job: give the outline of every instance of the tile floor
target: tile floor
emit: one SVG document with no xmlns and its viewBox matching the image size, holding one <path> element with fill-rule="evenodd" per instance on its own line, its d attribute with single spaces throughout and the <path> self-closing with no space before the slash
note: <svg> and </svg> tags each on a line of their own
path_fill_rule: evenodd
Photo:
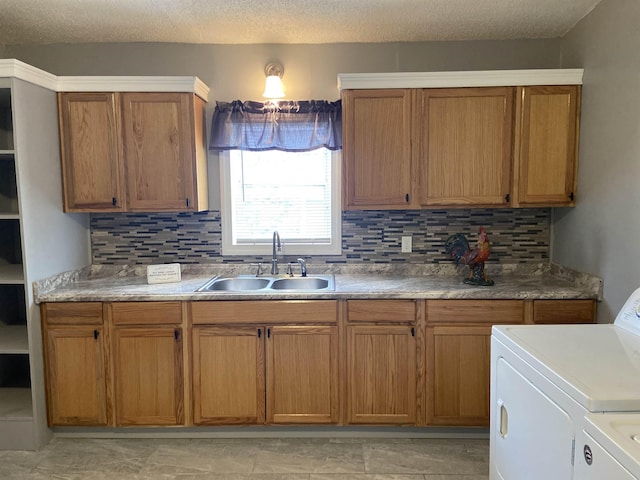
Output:
<svg viewBox="0 0 640 480">
<path fill-rule="evenodd" d="M 489 440 L 465 439 L 234 439 L 98 439 L 54 438 L 50 444 L 38 452 L 0 451 L 0 480 L 42 480 L 46 479 L 67 480 L 329 480 L 488 480 Z"/>
</svg>

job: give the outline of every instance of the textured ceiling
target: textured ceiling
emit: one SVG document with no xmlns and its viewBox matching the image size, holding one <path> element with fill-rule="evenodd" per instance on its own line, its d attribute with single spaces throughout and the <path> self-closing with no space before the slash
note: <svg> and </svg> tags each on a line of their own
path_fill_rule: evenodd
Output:
<svg viewBox="0 0 640 480">
<path fill-rule="evenodd" d="M 561 37 L 594 8 L 600 0 L 0 0 L 0 45 L 30 44 L 108 42 L 164 42 L 217 44 L 378 42 L 542 38 Z"/>
</svg>

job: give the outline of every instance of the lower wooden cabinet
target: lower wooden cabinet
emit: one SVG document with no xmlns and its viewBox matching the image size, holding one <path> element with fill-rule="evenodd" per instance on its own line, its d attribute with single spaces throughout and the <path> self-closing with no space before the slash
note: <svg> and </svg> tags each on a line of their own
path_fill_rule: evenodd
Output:
<svg viewBox="0 0 640 480">
<path fill-rule="evenodd" d="M 49 400 L 49 425 L 90 425 L 107 426 L 104 335 L 102 326 L 80 326 L 74 326 L 49 328 L 46 335 L 47 349 L 47 388 Z"/>
<path fill-rule="evenodd" d="M 410 326 L 387 325 L 361 326 L 347 326 L 348 341 L 347 346 L 348 354 L 347 421 L 351 424 L 413 424 L 416 420 L 416 351 L 415 328 Z"/>
<path fill-rule="evenodd" d="M 428 423 L 438 425 L 486 426 L 489 420 L 490 351 L 491 325 L 483 326 L 436 326 L 430 329 L 427 351 L 431 361 L 431 369 L 427 388 L 431 400 L 428 412 Z"/>
<path fill-rule="evenodd" d="M 587 323 L 595 321 L 595 301 L 591 300 L 349 300 L 344 302 L 318 300 L 314 301 L 247 301 L 183 302 L 73 302 L 41 305 L 49 426 L 129 426 L 321 424 L 452 426 L 488 426 L 489 412 L 490 336 L 494 324 Z"/>
<path fill-rule="evenodd" d="M 230 301 L 226 302 L 197 302 L 192 305 L 192 346 L 194 425 L 235 424 L 333 424 L 338 422 L 338 346 L 337 305 L 335 301 L 289 302 Z M 268 319 L 273 325 L 255 324 L 261 318 Z M 219 320 L 224 325 L 204 325 Z M 328 323 L 324 324 L 305 323 L 309 320 Z M 281 323 L 300 323 L 297 325 L 285 325 Z"/>
<path fill-rule="evenodd" d="M 264 424 L 265 416 L 264 337 L 263 328 L 236 326 L 196 326 L 192 330 L 193 388 L 194 424 L 199 425 L 232 424 Z"/>
<path fill-rule="evenodd" d="M 491 327 L 497 324 L 547 323 L 591 323 L 595 321 L 595 300 L 429 300 L 426 306 L 427 333 L 426 337 L 427 373 L 427 424 L 443 426 L 489 426 L 490 345 Z"/>
<path fill-rule="evenodd" d="M 524 301 L 518 300 L 429 300 L 426 306 L 427 333 L 426 337 L 427 373 L 427 424 L 447 426 L 489 426 L 490 344 L 491 329 L 493 324 L 520 324 L 524 322 Z"/>
<path fill-rule="evenodd" d="M 268 329 L 266 342 L 267 414 L 267 423 L 289 423 L 330 424 L 338 422 L 338 342 L 336 326 L 276 326 Z"/>
<path fill-rule="evenodd" d="M 347 372 L 346 399 L 346 422 L 350 424 L 384 424 L 407 425 L 415 424 L 417 417 L 417 335 L 416 321 L 419 302 L 411 300 L 348 300 L 346 304 L 346 368 Z"/>
<path fill-rule="evenodd" d="M 101 303 L 58 303 L 43 305 L 42 312 L 46 378 L 46 387 L 48 406 L 48 426 L 82 425 L 87 426 L 104 426 L 108 424 L 107 407 L 107 391 L 105 338 Z"/>
<path fill-rule="evenodd" d="M 163 326 L 161 327 L 115 327 L 114 332 L 114 365 L 116 425 L 180 425 L 184 423 L 183 356 L 183 343 L 181 327 Z"/>
</svg>

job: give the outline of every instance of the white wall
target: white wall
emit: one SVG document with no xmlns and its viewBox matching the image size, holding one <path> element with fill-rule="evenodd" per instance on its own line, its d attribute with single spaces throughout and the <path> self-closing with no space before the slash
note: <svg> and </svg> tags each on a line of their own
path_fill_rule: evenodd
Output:
<svg viewBox="0 0 640 480">
<path fill-rule="evenodd" d="M 585 68 L 582 101 L 580 153 L 577 206 L 573 209 L 556 209 L 553 226 L 552 261 L 600 276 L 604 279 L 604 301 L 599 307 L 599 322 L 611 322 L 630 293 L 640 284 L 640 0 L 604 0 L 564 38 L 562 43 L 563 67 L 581 67 Z"/>
</svg>

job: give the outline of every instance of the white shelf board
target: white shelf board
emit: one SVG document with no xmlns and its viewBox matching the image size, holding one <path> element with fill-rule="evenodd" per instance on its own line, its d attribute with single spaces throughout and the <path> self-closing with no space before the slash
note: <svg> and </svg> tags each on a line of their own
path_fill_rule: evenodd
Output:
<svg viewBox="0 0 640 480">
<path fill-rule="evenodd" d="M 17 213 L 0 212 L 0 220 L 18 220 L 20 219 L 20 215 L 16 212 Z"/>
<path fill-rule="evenodd" d="M 0 284 L 24 284 L 24 279 L 23 266 L 20 264 L 5 264 L 0 266 Z"/>
<path fill-rule="evenodd" d="M 28 335 L 26 325 L 0 325 L 0 354 L 29 354 Z"/>
<path fill-rule="evenodd" d="M 13 150 L 6 150 L 0 149 L 0 156 L 15 155 L 15 151 Z"/>
<path fill-rule="evenodd" d="M 33 419 L 32 399 L 31 388 L 0 388 L 0 420 L 7 418 L 14 419 Z"/>
</svg>

